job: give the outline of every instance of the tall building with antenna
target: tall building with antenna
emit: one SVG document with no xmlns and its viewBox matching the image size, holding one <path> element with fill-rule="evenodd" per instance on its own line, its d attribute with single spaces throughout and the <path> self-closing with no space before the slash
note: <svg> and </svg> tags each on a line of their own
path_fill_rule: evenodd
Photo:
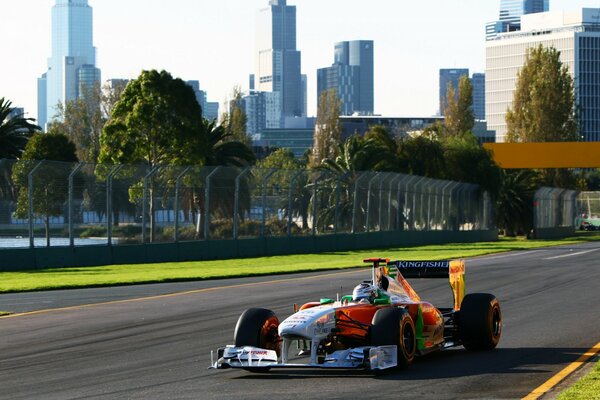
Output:
<svg viewBox="0 0 600 400">
<path fill-rule="evenodd" d="M 257 44 L 258 55 L 257 60 L 257 67 L 255 77 L 255 87 L 257 91 L 278 93 L 281 105 L 282 121 L 286 117 L 300 117 L 305 116 L 304 97 L 301 70 L 301 54 L 296 47 L 296 7 L 287 5 L 286 0 L 270 0 L 268 8 L 260 10 L 258 19 Z"/>
<path fill-rule="evenodd" d="M 56 113 L 58 104 L 73 100 L 83 95 L 86 87 L 90 87 L 100 80 L 100 71 L 96 66 L 96 50 L 93 44 L 93 12 L 87 0 L 57 0 L 52 9 L 51 56 L 48 60 L 48 70 L 38 80 L 38 124 L 43 127 L 52 120 Z"/>
</svg>

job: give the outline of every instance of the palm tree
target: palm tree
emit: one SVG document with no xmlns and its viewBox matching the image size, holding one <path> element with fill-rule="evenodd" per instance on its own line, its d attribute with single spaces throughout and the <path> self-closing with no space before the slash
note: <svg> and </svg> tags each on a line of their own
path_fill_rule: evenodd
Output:
<svg viewBox="0 0 600 400">
<path fill-rule="evenodd" d="M 386 152 L 378 141 L 372 138 L 365 138 L 354 134 L 339 146 L 336 159 L 324 159 L 318 169 L 332 173 L 323 180 L 320 186 L 330 188 L 328 198 L 323 200 L 318 217 L 320 226 L 329 226 L 334 225 L 338 230 L 348 230 L 353 228 L 362 230 L 366 209 L 367 199 L 362 195 L 355 205 L 355 189 L 361 176 L 368 171 L 372 171 L 381 160 L 380 155 Z M 357 215 L 353 225 L 353 215 Z"/>
<path fill-rule="evenodd" d="M 231 139 L 233 135 L 221 125 L 217 125 L 216 121 L 209 121 L 204 119 L 200 134 L 194 144 L 193 157 L 207 167 L 225 167 L 213 178 L 214 188 L 211 193 L 210 209 L 222 217 L 232 218 L 234 213 L 235 183 L 236 178 L 243 168 L 253 165 L 256 159 L 251 149 L 246 144 Z M 186 191 L 187 197 L 185 201 L 189 207 L 196 208 L 202 216 L 205 211 L 205 201 L 204 180 L 200 173 L 186 182 L 188 186 Z M 249 173 L 240 181 L 239 202 L 240 211 L 250 209 Z M 196 232 L 196 236 L 201 236 L 202 226 L 198 222 Z"/>
<path fill-rule="evenodd" d="M 539 176 L 534 170 L 514 170 L 510 171 L 502 170 L 503 177 L 502 182 L 502 188 L 498 191 L 498 195 L 496 208 L 497 214 L 497 223 L 499 228 L 504 229 L 506 236 L 514 236 L 520 233 L 527 233 L 533 228 L 533 204 L 534 196 L 538 186 Z"/>
<path fill-rule="evenodd" d="M 25 118 L 23 114 L 12 115 L 14 108 L 11 107 L 12 103 L 4 98 L 0 98 L 0 159 L 16 159 L 20 158 L 30 136 L 37 131 L 42 129 L 33 123 L 34 118 Z"/>
<path fill-rule="evenodd" d="M 31 135 L 40 128 L 32 123 L 33 119 L 29 118 L 24 118 L 23 114 L 13 115 L 14 109 L 11 107 L 12 103 L 4 98 L 0 98 L 0 160 L 5 159 L 16 159 L 20 158 Z M 16 200 L 16 190 L 12 182 L 11 178 L 13 162 L 0 163 L 0 200 L 6 204 Z M 0 223 L 10 223 L 10 213 L 7 205 L 0 207 Z"/>
</svg>

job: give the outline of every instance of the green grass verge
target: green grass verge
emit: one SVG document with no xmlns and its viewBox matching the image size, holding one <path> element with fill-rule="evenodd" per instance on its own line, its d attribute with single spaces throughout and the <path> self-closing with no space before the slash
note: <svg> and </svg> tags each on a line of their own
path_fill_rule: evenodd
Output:
<svg viewBox="0 0 600 400">
<path fill-rule="evenodd" d="M 598 362 L 590 373 L 581 379 L 572 386 L 559 394 L 556 400 L 600 400 L 600 362 Z"/>
<path fill-rule="evenodd" d="M 418 247 L 352 251 L 317 254 L 281 256 L 228 260 L 151 264 L 117 265 L 94 267 L 46 269 L 20 272 L 0 272 L 0 293 L 108 286 L 199 280 L 278 274 L 349 268 L 362 265 L 361 259 L 377 256 L 409 260 L 429 259 L 434 260 L 470 257 L 515 250 L 521 250 L 596 240 L 600 240 L 600 234 L 592 234 L 586 233 L 572 238 L 559 240 L 528 240 L 503 237 L 500 241 L 469 244 L 454 244 L 422 246 Z"/>
<path fill-rule="evenodd" d="M 8 312 L 0 311 L 0 317 L 3 316 L 9 315 L 12 313 Z"/>
</svg>

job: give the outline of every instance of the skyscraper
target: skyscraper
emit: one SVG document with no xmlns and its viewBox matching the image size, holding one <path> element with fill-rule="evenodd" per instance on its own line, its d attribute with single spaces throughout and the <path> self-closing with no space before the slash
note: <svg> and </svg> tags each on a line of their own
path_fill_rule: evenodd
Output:
<svg viewBox="0 0 600 400">
<path fill-rule="evenodd" d="M 286 117 L 304 117 L 304 108 L 301 71 L 301 54 L 296 48 L 296 7 L 287 5 L 286 0 L 270 0 L 268 8 L 260 10 L 257 25 L 260 29 L 257 33 L 257 41 L 258 55 L 255 85 L 257 91 L 266 92 L 276 92 L 280 93 L 282 120 Z"/>
<path fill-rule="evenodd" d="M 447 104 L 447 93 L 448 85 L 451 84 L 455 91 L 458 91 L 459 81 L 462 76 L 466 76 L 469 77 L 469 69 L 459 68 L 454 68 L 450 69 L 439 69 L 439 108 L 440 106 L 439 114 L 444 115 Z"/>
<path fill-rule="evenodd" d="M 598 85 L 600 74 L 600 32 L 598 32 L 598 22 L 599 8 L 585 8 L 575 12 L 550 12 L 542 14 L 524 15 L 522 21 L 522 28 L 520 32 L 500 34 L 497 38 L 486 42 L 486 117 L 489 129 L 496 131 L 496 142 L 505 142 L 507 133 L 506 112 L 512 105 L 513 97 L 518 79 L 518 74 L 525 62 L 528 49 L 541 45 L 545 47 L 553 47 L 560 52 L 560 59 L 567 67 L 574 81 L 580 131 L 584 141 L 600 141 L 600 108 L 598 100 L 600 96 L 600 89 Z"/>
<path fill-rule="evenodd" d="M 38 96 L 46 98 L 38 98 L 38 123 L 43 127 L 56 113 L 56 107 L 60 103 L 76 99 L 83 94 L 83 88 L 92 85 L 100 80 L 100 71 L 96 67 L 96 51 L 93 45 L 93 16 L 92 9 L 88 4 L 87 0 L 57 0 L 52 9 L 52 47 L 51 56 L 48 60 L 48 71 L 38 79 Z"/>
<path fill-rule="evenodd" d="M 521 17 L 524 15 L 549 11 L 549 0 L 501 0 L 500 5 L 499 20 L 486 24 L 486 36 L 488 40 L 492 39 L 499 33 L 516 31 L 521 30 Z"/>
<path fill-rule="evenodd" d="M 374 42 L 369 40 L 337 42 L 334 47 L 334 64 L 330 67 L 319 69 L 317 73 L 317 96 L 329 89 L 335 89 L 342 103 L 342 115 L 351 115 L 356 112 L 365 115 L 373 114 L 374 110 Z"/>
<path fill-rule="evenodd" d="M 473 91 L 473 115 L 476 120 L 485 120 L 485 73 L 473 73 L 471 78 L 471 82 Z"/>
</svg>

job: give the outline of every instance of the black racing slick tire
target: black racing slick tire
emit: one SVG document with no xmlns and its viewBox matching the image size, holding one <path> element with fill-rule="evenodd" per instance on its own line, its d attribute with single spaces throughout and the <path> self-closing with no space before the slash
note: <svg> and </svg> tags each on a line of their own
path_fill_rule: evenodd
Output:
<svg viewBox="0 0 600 400">
<path fill-rule="evenodd" d="M 502 330 L 502 315 L 499 303 L 496 297 L 490 294 L 482 293 L 467 294 L 463 300 L 459 314 L 459 330 L 461 342 L 466 349 L 475 351 L 484 350 L 491 350 L 495 348 L 499 342 Z"/>
<path fill-rule="evenodd" d="M 234 342 L 236 347 L 249 346 L 276 351 L 279 357 L 281 348 L 281 341 L 278 332 L 279 321 L 274 312 L 270 310 L 261 308 L 250 308 L 242 313 L 237 322 L 234 333 Z"/>
<path fill-rule="evenodd" d="M 398 350 L 398 368 L 404 368 L 411 364 L 414 359 L 416 352 L 416 336 L 414 323 L 407 310 L 401 308 L 391 307 L 387 307 L 378 310 L 373 317 L 370 333 L 371 339 L 371 345 L 375 346 L 392 345 L 396 345 Z"/>
</svg>

